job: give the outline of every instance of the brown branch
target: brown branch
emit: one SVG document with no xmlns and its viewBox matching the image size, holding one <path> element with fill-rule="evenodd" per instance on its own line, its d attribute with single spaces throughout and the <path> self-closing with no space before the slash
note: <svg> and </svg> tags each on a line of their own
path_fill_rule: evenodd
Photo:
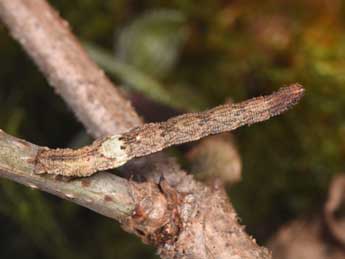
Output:
<svg viewBox="0 0 345 259">
<path fill-rule="evenodd" d="M 169 222 L 170 214 L 166 212 L 168 209 L 168 200 L 157 185 L 149 182 L 145 183 L 138 183 L 124 179 L 108 173 L 100 173 L 91 177 L 69 181 L 63 181 L 58 178 L 50 176 L 40 176 L 34 173 L 36 156 L 41 147 L 37 146 L 25 141 L 11 136 L 0 130 L 0 176 L 25 185 L 31 188 L 42 190 L 78 204 L 88 208 L 98 213 L 116 220 L 124 224 L 129 232 L 141 235 L 144 233 L 148 236 L 141 237 L 147 242 L 151 241 L 151 236 L 159 229 Z M 140 217 L 146 216 L 144 220 Z"/>
<path fill-rule="evenodd" d="M 26 185 L 32 188 L 38 188 L 91 209 L 101 214 L 115 219 L 121 222 L 126 230 L 140 236 L 144 242 L 155 245 L 163 258 L 242 258 L 246 259 L 253 258 L 270 258 L 270 254 L 263 248 L 258 247 L 253 239 L 247 236 L 242 227 L 238 224 L 236 215 L 226 196 L 220 183 L 215 182 L 208 188 L 188 177 L 176 188 L 172 188 L 163 178 L 159 185 L 150 182 L 140 183 L 131 182 L 107 173 L 102 173 L 86 178 L 66 182 L 60 181 L 50 176 L 39 176 L 34 173 L 36 156 L 40 147 L 0 132 L 0 176 L 7 178 Z"/>
<path fill-rule="evenodd" d="M 139 235 L 144 241 L 155 245 L 159 250 L 162 257 L 169 258 L 271 258 L 267 250 L 258 246 L 243 230 L 237 221 L 236 215 L 221 186 L 216 182 L 209 188 L 195 181 L 183 171 L 173 161 L 162 159 L 160 155 L 135 161 L 126 167 L 136 171 L 145 171 L 147 175 L 156 179 L 163 174 L 164 178 L 159 184 L 147 183 L 133 183 L 109 174 L 101 173 L 91 177 L 66 183 L 61 182 L 50 176 L 40 176 L 33 174 L 32 158 L 36 157 L 37 147 L 27 143 L 2 134 L 3 146 L 8 152 L 1 152 L 1 176 L 44 190 L 92 209 L 102 214 L 116 219 L 123 223 L 124 228 Z M 100 136 L 121 133 L 142 123 L 130 105 L 112 85 L 102 72 L 89 59 L 69 30 L 67 25 L 44 0 L 0 0 L 0 16 L 11 32 L 37 64 L 57 91 L 69 104 L 80 119 L 93 135 Z M 95 202 L 90 202 L 89 196 L 95 198 Z"/>
<path fill-rule="evenodd" d="M 0 18 L 7 26 L 13 37 L 19 41 L 24 49 L 33 59 L 50 83 L 69 105 L 88 131 L 95 137 L 99 137 L 122 133 L 143 123 L 131 105 L 129 101 L 125 99 L 104 74 L 89 57 L 69 29 L 67 22 L 59 17 L 56 11 L 44 0 L 0 0 Z M 166 165 L 167 157 L 159 155 L 143 159 L 140 163 L 140 169 L 135 163 L 130 165 L 133 172 L 143 172 L 142 165 L 145 160 L 145 168 L 151 168 L 152 160 L 156 163 L 160 163 L 159 167 Z M 164 172 L 168 180 L 175 177 L 174 181 L 181 181 L 185 175 L 181 172 L 168 176 L 171 168 L 165 168 Z M 146 174 L 146 178 L 153 178 L 157 181 L 162 176 L 160 172 L 149 170 Z M 168 162 L 169 166 L 175 163 Z M 178 168 L 177 163 L 173 167 Z"/>
<path fill-rule="evenodd" d="M 45 177 L 39 176 L 34 173 L 35 167 L 35 158 L 40 147 L 32 144 L 23 140 L 18 139 L 6 134 L 0 130 L 0 174 L 1 176 L 20 183 L 35 189 L 39 189 L 53 194 L 59 197 L 70 200 L 76 203 L 91 209 L 106 216 L 122 221 L 131 214 L 135 206 L 134 200 L 131 196 L 129 182 L 123 179 L 108 173 L 102 173 L 86 179 L 79 179 L 67 182 L 59 180 L 54 177 L 49 176 Z M 109 196 L 114 202 L 106 202 Z"/>
<path fill-rule="evenodd" d="M 52 9 L 46 1 L 40 0 L 0 0 L 0 15 L 3 22 L 8 26 L 13 37 L 18 40 L 26 51 L 37 64 L 48 80 L 50 84 L 54 86 L 57 93 L 59 93 L 70 106 L 84 125 L 86 125 L 90 133 L 98 137 L 122 132 L 140 124 L 141 121 L 129 102 L 126 100 L 112 84 L 102 71 L 92 62 L 68 28 L 68 23 L 60 18 L 54 9 Z"/>
</svg>

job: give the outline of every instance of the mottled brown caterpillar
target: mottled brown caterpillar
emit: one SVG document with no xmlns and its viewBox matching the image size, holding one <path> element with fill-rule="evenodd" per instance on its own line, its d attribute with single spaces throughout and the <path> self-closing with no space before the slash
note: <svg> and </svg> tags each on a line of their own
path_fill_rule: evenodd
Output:
<svg viewBox="0 0 345 259">
<path fill-rule="evenodd" d="M 140 157 L 154 153 L 170 146 L 197 140 L 203 137 L 210 135 L 233 130 L 244 125 L 248 125 L 269 119 L 271 117 L 280 114 L 294 105 L 300 100 L 305 90 L 299 84 L 295 84 L 288 87 L 282 88 L 270 95 L 255 98 L 236 104 L 221 105 L 209 110 L 202 112 L 184 114 L 159 123 L 148 123 L 120 135 L 116 135 L 103 138 L 96 140 L 93 144 L 76 150 L 70 149 L 54 149 L 42 148 L 38 153 L 36 160 L 36 167 L 35 172 L 38 174 L 46 173 L 67 176 L 88 176 L 98 171 L 119 167 L 135 157 Z"/>
</svg>

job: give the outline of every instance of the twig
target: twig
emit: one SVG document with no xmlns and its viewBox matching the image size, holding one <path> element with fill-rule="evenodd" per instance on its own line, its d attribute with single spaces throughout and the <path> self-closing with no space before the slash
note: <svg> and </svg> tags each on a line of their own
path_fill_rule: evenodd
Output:
<svg viewBox="0 0 345 259">
<path fill-rule="evenodd" d="M 101 214 L 115 219 L 121 222 L 126 230 L 140 236 L 144 242 L 155 245 L 163 258 L 209 258 L 209 252 L 219 258 L 235 258 L 240 255 L 240 258 L 249 259 L 267 259 L 271 257 L 266 249 L 258 247 L 253 239 L 247 236 L 242 227 L 238 224 L 236 215 L 219 183 L 214 183 L 212 188 L 207 188 L 188 177 L 185 178 L 185 182 L 180 186 L 178 191 L 173 188 L 163 179 L 159 185 L 150 182 L 142 183 L 131 182 L 110 174 L 102 173 L 89 177 L 66 182 L 58 180 L 51 176 L 40 176 L 34 173 L 35 158 L 40 148 L 23 140 L 12 137 L 0 131 L 0 176 L 7 178 L 26 185 L 32 188 L 43 190 L 91 209 Z M 193 192 L 187 194 L 183 189 Z M 221 226 L 220 232 L 215 230 Z M 200 234 L 205 237 L 200 240 Z"/>
<path fill-rule="evenodd" d="M 124 98 L 120 92 L 88 56 L 69 29 L 68 25 L 45 0 L 0 0 L 0 18 L 7 26 L 13 37 L 19 41 L 25 50 L 33 59 L 50 83 L 69 105 L 88 131 L 95 137 L 100 137 L 123 133 L 143 123 L 131 105 L 129 101 Z M 182 181 L 186 173 L 170 169 L 173 164 L 176 169 L 180 167 L 175 163 L 166 163 L 166 157 L 152 156 L 144 159 L 147 169 L 154 159 L 157 168 L 163 168 L 165 173 L 174 172 L 171 177 L 166 175 L 167 180 L 174 178 L 174 182 Z M 150 169 L 146 174 L 147 178 L 158 180 L 162 173 Z M 130 169 L 135 172 L 143 172 L 142 168 L 137 168 L 136 164 L 132 164 Z"/>
<path fill-rule="evenodd" d="M 36 161 L 36 173 L 44 173 L 68 176 L 88 176 L 98 171 L 118 167 L 134 158 L 148 155 L 162 150 L 167 147 L 174 145 L 197 140 L 206 136 L 219 133 L 233 130 L 241 126 L 266 120 L 273 116 L 280 114 L 298 102 L 303 95 L 303 88 L 296 84 L 281 89 L 270 95 L 256 98 L 237 104 L 223 105 L 201 113 L 190 113 L 175 117 L 160 123 L 150 123 L 134 129 L 120 135 L 111 136 L 96 141 L 91 145 L 76 150 L 68 149 L 42 149 L 38 154 Z"/>
<path fill-rule="evenodd" d="M 236 214 L 222 189 L 222 185 L 215 183 L 210 188 L 195 181 L 183 171 L 173 162 L 165 163 L 158 154 L 144 159 L 144 163 L 130 163 L 136 171 L 146 171 L 151 178 L 159 179 L 163 175 L 165 179 L 158 184 L 147 182 L 140 184 L 131 182 L 109 174 L 101 173 L 81 180 L 77 179 L 71 182 L 61 182 L 50 176 L 41 176 L 34 174 L 34 160 L 37 155 L 37 147 L 4 135 L 2 145 L 7 147 L 1 154 L 1 175 L 15 181 L 44 190 L 82 205 L 120 221 L 123 227 L 141 237 L 144 241 L 155 245 L 159 250 L 161 256 L 165 258 L 197 258 L 204 259 L 213 257 L 218 258 L 266 259 L 272 257 L 265 248 L 261 248 L 244 232 L 242 227 L 238 224 Z M 68 26 L 44 0 L 0 0 L 0 16 L 11 32 L 37 64 L 48 79 L 76 113 L 91 134 L 97 137 L 122 133 L 142 123 L 129 103 L 87 56 L 69 30 Z M 90 202 L 89 198 L 95 198 L 94 202 Z M 16 152 L 16 146 L 21 147 Z M 23 160 L 26 156 L 29 160 Z"/>
<path fill-rule="evenodd" d="M 0 176 L 4 177 L 23 184 L 32 188 L 46 191 L 62 198 L 70 200 L 76 203 L 89 208 L 103 215 L 122 221 L 131 214 L 136 204 L 130 194 L 130 188 L 129 184 L 126 180 L 110 174 L 104 173 L 85 179 L 77 179 L 73 181 L 66 182 L 58 180 L 54 177 L 43 177 L 39 176 L 34 173 L 35 167 L 35 160 L 39 147 L 23 140 L 15 138 L 6 134 L 0 130 Z M 107 202 L 106 196 L 113 201 Z"/>
<path fill-rule="evenodd" d="M 92 62 L 69 29 L 67 22 L 61 19 L 54 9 L 53 10 L 45 0 L 0 0 L 0 16 L 3 22 L 8 26 L 13 37 L 19 41 L 26 51 L 36 63 L 44 74 L 50 83 L 69 105 L 83 124 L 86 125 L 90 133 L 98 137 L 117 133 L 121 133 L 135 126 L 141 125 L 141 120 L 130 104 L 113 85 L 101 70 Z"/>
</svg>

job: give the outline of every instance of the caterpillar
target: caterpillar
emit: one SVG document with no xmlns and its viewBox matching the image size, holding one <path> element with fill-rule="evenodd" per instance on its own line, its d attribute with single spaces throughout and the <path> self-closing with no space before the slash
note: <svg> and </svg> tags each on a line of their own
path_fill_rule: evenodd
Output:
<svg viewBox="0 0 345 259">
<path fill-rule="evenodd" d="M 253 98 L 239 103 L 222 105 L 203 112 L 189 113 L 174 117 L 164 122 L 154 123 L 148 123 L 130 130 L 122 134 L 110 136 L 98 139 L 88 146 L 83 147 L 79 149 L 57 149 L 41 148 L 37 154 L 35 169 L 35 173 L 40 174 L 53 174 L 67 176 L 79 176 L 77 177 L 89 176 L 98 171 L 119 167 L 135 157 L 142 157 L 162 150 L 170 146 L 184 143 L 194 141 L 207 136 L 233 130 L 244 125 L 249 125 L 266 120 L 272 117 L 280 114 L 293 106 L 302 98 L 304 91 L 303 87 L 298 84 L 294 84 L 287 87 L 283 87 L 270 95 Z"/>
</svg>

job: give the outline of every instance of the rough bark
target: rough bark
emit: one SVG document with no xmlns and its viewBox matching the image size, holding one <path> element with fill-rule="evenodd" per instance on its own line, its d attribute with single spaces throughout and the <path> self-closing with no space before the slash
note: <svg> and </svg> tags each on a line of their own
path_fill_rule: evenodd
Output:
<svg viewBox="0 0 345 259">
<path fill-rule="evenodd" d="M 140 119 L 133 109 L 129 101 L 124 98 L 120 93 L 118 89 L 114 87 L 101 69 L 100 69 L 92 62 L 69 29 L 68 23 L 64 20 L 60 18 L 56 11 L 50 7 L 46 1 L 38 0 L 0 0 L 0 13 L 2 21 L 9 27 L 12 35 L 23 47 L 32 58 L 46 77 L 49 82 L 54 88 L 58 94 L 60 94 L 73 110 L 79 119 L 87 128 L 92 135 L 99 137 L 125 131 L 141 123 Z"/>
<path fill-rule="evenodd" d="M 138 183 L 120 178 L 111 174 L 102 173 L 86 178 L 81 178 L 66 182 L 51 176 L 40 176 L 34 173 L 36 157 L 39 147 L 23 140 L 12 137 L 1 131 L 0 136 L 0 176 L 7 178 L 26 185 L 32 188 L 37 188 L 86 207 L 106 216 L 110 217 L 119 221 L 127 231 L 137 234 L 146 243 L 156 246 L 162 258 L 270 258 L 270 253 L 264 248 L 258 247 L 254 239 L 248 236 L 238 222 L 237 216 L 226 195 L 220 182 L 214 181 L 208 187 L 196 181 L 190 176 L 185 176 L 184 181 L 173 187 L 163 178 L 158 185 L 151 182 Z"/>
<path fill-rule="evenodd" d="M 40 176 L 33 174 L 32 160 L 38 147 L 1 133 L 1 175 L 7 178 L 54 194 L 94 210 L 99 213 L 113 218 L 123 223 L 124 228 L 135 233 L 145 241 L 156 246 L 163 258 L 271 258 L 270 252 L 260 247 L 243 231 L 243 227 L 238 224 L 236 214 L 222 189 L 221 184 L 215 182 L 209 187 L 194 180 L 178 167 L 176 163 L 159 155 L 139 160 L 126 167 L 133 171 L 144 171 L 155 179 L 162 178 L 159 183 L 147 182 L 138 184 L 106 173 L 100 173 L 94 176 L 69 182 L 63 182 L 50 176 Z M 11 32 L 37 64 L 58 93 L 62 96 L 93 135 L 98 136 L 121 133 L 142 123 L 127 100 L 120 95 L 103 73 L 87 56 L 69 30 L 68 26 L 44 0 L 0 0 L 0 16 Z"/>
<path fill-rule="evenodd" d="M 103 215 L 122 221 L 129 216 L 135 207 L 135 203 L 130 193 L 131 183 L 124 179 L 108 173 L 101 173 L 89 178 L 82 178 L 71 181 L 64 181 L 55 177 L 48 176 L 42 177 L 34 173 L 35 167 L 35 158 L 40 147 L 20 139 L 11 136 L 0 130 L 0 174 L 1 176 L 20 183 L 32 188 L 42 190 L 53 194 L 62 198 L 67 199 L 93 210 Z M 107 201 L 112 199 L 112 203 Z"/>
</svg>

